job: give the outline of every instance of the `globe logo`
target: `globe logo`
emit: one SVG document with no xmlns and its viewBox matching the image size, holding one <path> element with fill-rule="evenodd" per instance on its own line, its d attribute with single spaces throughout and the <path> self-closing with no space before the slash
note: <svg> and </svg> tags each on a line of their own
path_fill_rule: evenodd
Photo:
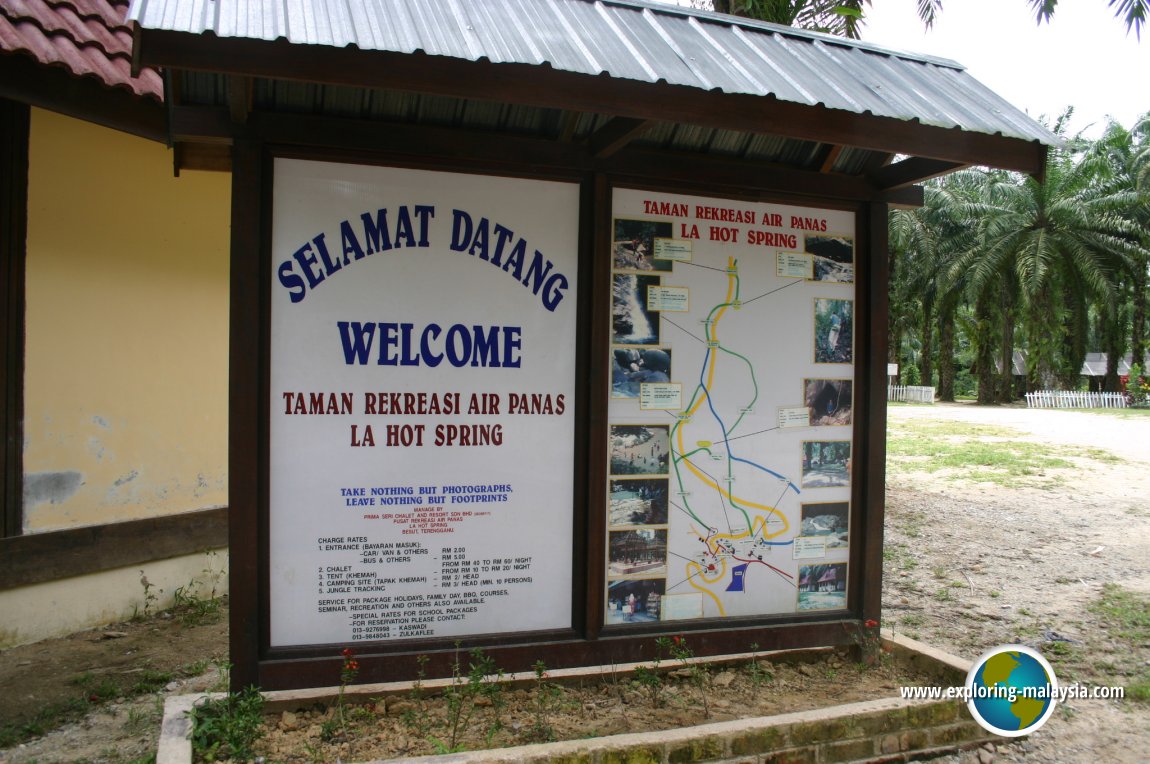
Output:
<svg viewBox="0 0 1150 764">
<path fill-rule="evenodd" d="M 1020 645 L 1006 645 L 997 647 L 983 654 L 974 664 L 966 679 L 968 707 L 975 720 L 988 731 L 1002 736 L 1015 737 L 1034 732 L 1044 724 L 1052 713 L 1056 704 L 1057 680 L 1049 662 L 1033 649 Z"/>
</svg>

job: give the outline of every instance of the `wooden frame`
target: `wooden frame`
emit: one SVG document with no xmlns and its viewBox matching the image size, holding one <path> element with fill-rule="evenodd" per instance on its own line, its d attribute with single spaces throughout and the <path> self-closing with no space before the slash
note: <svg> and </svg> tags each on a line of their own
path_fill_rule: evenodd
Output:
<svg viewBox="0 0 1150 764">
<path fill-rule="evenodd" d="M 30 110 L 27 104 L 0 99 L 0 323 L 0 407 L 0 537 L 19 536 L 23 530 L 22 494 L 23 490 L 23 408 L 25 309 L 25 276 Z M 0 577 L 1 586 L 6 577 Z"/>
<path fill-rule="evenodd" d="M 537 659 L 555 667 L 641 660 L 652 657 L 654 634 L 689 633 L 698 654 L 744 651 L 753 642 L 765 650 L 804 646 L 858 644 L 861 622 L 879 616 L 883 506 L 882 446 L 885 368 L 885 280 L 869 266 L 885 264 L 885 253 L 871 253 L 885 242 L 885 204 L 830 197 L 819 199 L 819 205 L 855 212 L 857 329 L 854 436 L 859 460 L 851 490 L 852 528 L 858 529 L 850 553 L 850 611 L 648 624 L 604 631 L 606 516 L 606 465 L 600 445 L 606 442 L 609 368 L 606 362 L 609 340 L 611 190 L 615 185 L 784 203 L 809 202 L 819 183 L 813 179 L 800 197 L 735 187 L 721 161 L 708 173 L 706 160 L 689 160 L 703 174 L 687 186 L 663 170 L 663 162 L 633 160 L 619 173 L 561 170 L 505 159 L 495 163 L 451 154 L 409 152 L 403 144 L 386 153 L 315 147 L 342 133 L 343 121 L 334 121 L 325 132 L 322 119 L 306 145 L 279 145 L 253 138 L 236 141 L 234 148 L 229 472 L 231 476 L 231 638 L 234 688 L 255 684 L 267 689 L 336 684 L 341 645 L 270 647 L 268 504 L 271 189 L 273 157 L 291 157 L 523 177 L 577 179 L 581 183 L 579 335 L 577 349 L 575 518 L 571 542 L 575 549 L 572 629 L 553 632 L 470 636 L 459 643 L 459 648 L 483 647 L 505 670 L 527 670 Z M 374 682 L 413 677 L 419 655 L 427 655 L 429 675 L 447 675 L 458 648 L 441 639 L 359 644 L 362 682 Z M 827 189 L 842 189 L 832 177 L 825 179 Z M 249 126 L 261 120 L 249 115 Z"/>
<path fill-rule="evenodd" d="M 27 55 L 0 55 L 0 96 L 161 143 L 166 143 L 168 133 L 164 106 L 156 101 L 138 96 L 124 89 L 106 87 L 92 78 L 73 75 L 63 69 L 39 64 Z"/>
<path fill-rule="evenodd" d="M 18 536 L 0 540 L 0 591 L 187 555 L 228 546 L 227 521 L 228 509 L 225 507 L 109 524 Z"/>
</svg>

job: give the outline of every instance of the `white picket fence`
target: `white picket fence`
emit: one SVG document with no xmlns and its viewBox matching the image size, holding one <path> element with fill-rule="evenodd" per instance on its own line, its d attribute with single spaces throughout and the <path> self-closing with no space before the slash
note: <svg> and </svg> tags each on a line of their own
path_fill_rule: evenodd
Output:
<svg viewBox="0 0 1150 764">
<path fill-rule="evenodd" d="M 1126 396 L 1122 393 L 1112 392 L 1044 391 L 1027 392 L 1026 397 L 1028 408 L 1100 408 L 1123 409 L 1127 408 Z"/>
<path fill-rule="evenodd" d="M 888 385 L 888 401 L 899 402 L 929 404 L 933 404 L 935 396 L 935 388 L 926 386 L 904 386 Z"/>
</svg>

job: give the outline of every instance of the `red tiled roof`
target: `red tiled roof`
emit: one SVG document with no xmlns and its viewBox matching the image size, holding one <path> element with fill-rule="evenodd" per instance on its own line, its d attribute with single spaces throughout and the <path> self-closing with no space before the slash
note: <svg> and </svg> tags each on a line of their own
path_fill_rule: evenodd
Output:
<svg viewBox="0 0 1150 764">
<path fill-rule="evenodd" d="M 63 67 L 77 77 L 94 77 L 108 87 L 127 89 L 139 96 L 162 102 L 163 87 L 159 73 L 149 68 L 142 70 L 138 78 L 131 75 L 132 36 L 126 21 L 128 2 L 124 0 L 0 0 L 0 51 L 9 54 L 17 53 L 29 55 L 42 65 Z"/>
</svg>

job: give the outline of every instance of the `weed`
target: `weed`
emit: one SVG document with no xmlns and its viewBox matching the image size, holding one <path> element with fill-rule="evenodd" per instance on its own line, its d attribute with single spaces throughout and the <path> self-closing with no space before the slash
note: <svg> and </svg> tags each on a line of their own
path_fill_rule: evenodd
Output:
<svg viewBox="0 0 1150 764">
<path fill-rule="evenodd" d="M 360 667 L 357 660 L 355 660 L 353 651 L 349 648 L 345 648 L 342 652 L 343 660 L 340 673 L 340 682 L 337 700 L 337 714 L 339 726 L 343 735 L 347 738 L 347 728 L 345 710 L 345 694 L 347 686 L 355 681 Z M 331 738 L 330 734 L 327 739 Z"/>
<path fill-rule="evenodd" d="M 988 596 L 991 598 L 998 598 L 1001 596 L 1001 592 L 1000 592 L 996 590 L 992 590 L 988 592 Z"/>
<path fill-rule="evenodd" d="M 666 638 L 658 638 L 656 642 L 655 654 L 650 667 L 644 666 L 637 666 L 634 671 L 634 681 L 647 696 L 652 708 L 658 708 L 662 706 L 664 688 L 662 675 L 660 671 L 660 665 L 663 655 L 663 649 Z"/>
<path fill-rule="evenodd" d="M 130 696 L 147 694 L 160 690 L 173 680 L 173 675 L 169 672 L 157 671 L 150 668 L 146 668 L 142 670 L 140 678 L 124 693 Z"/>
<path fill-rule="evenodd" d="M 759 645 L 755 643 L 750 644 L 751 654 L 751 659 L 747 669 L 751 677 L 752 686 L 757 688 L 762 684 L 770 681 L 774 677 L 760 665 L 758 658 Z"/>
<path fill-rule="evenodd" d="M 204 659 L 186 664 L 179 669 L 180 674 L 184 677 L 195 677 L 205 673 L 212 663 L 210 660 Z"/>
<path fill-rule="evenodd" d="M 1103 589 L 1100 599 L 1091 605 L 1090 609 L 1104 618 L 1115 636 L 1132 641 L 1136 644 L 1144 644 L 1150 641 L 1150 599 L 1114 584 L 1106 584 Z"/>
<path fill-rule="evenodd" d="M 163 701 L 157 696 L 152 703 L 134 707 L 128 709 L 127 718 L 123 725 L 124 730 L 133 735 L 141 734 L 157 725 L 162 717 L 163 711 Z"/>
<path fill-rule="evenodd" d="M 139 581 L 143 589 L 144 594 L 143 611 L 141 612 L 138 606 L 134 606 L 132 620 L 141 620 L 151 616 L 153 607 L 158 603 L 160 594 L 162 594 L 163 589 L 157 587 L 149 581 L 144 571 L 140 569 L 140 577 Z"/>
<path fill-rule="evenodd" d="M 462 750 L 461 740 L 469 728 L 474 714 L 481 703 L 489 704 L 498 709 L 502 703 L 502 670 L 497 667 L 493 658 L 485 654 L 482 649 L 476 648 L 470 651 L 471 660 L 465 675 L 460 661 L 457 642 L 456 657 L 452 665 L 451 683 L 444 693 L 447 709 L 447 723 L 448 739 L 445 741 L 435 737 L 428 738 L 438 753 L 453 753 Z M 487 729 L 487 737 L 491 737 L 501 726 L 498 720 Z"/>
<path fill-rule="evenodd" d="M 194 577 L 186 584 L 173 590 L 173 612 L 185 626 L 193 626 L 213 622 L 219 618 L 222 611 L 222 598 L 220 591 L 224 574 L 222 567 L 217 567 L 217 553 L 213 550 L 205 553 L 207 562 L 198 576 Z"/>
<path fill-rule="evenodd" d="M 688 672 L 691 683 L 694 685 L 702 700 L 705 718 L 710 718 L 711 714 L 710 705 L 710 697 L 712 690 L 712 676 L 707 665 L 697 662 L 693 662 L 694 655 L 685 638 L 680 636 L 675 636 L 668 640 L 664 636 L 664 647 L 668 650 L 671 657 L 679 661 Z"/>
<path fill-rule="evenodd" d="M 562 691 L 558 686 L 548 680 L 545 663 L 541 659 L 533 665 L 535 676 L 535 684 L 533 698 L 533 725 L 528 735 L 529 739 L 540 742 L 549 742 L 555 739 L 554 729 L 550 722 L 550 715 L 558 701 Z"/>
<path fill-rule="evenodd" d="M 254 757 L 253 746 L 262 734 L 262 713 L 264 702 L 262 695 L 256 687 L 249 687 L 237 693 L 229 693 L 221 698 L 208 700 L 193 708 L 190 714 L 193 726 L 191 741 L 194 752 L 199 760 L 210 762 L 227 759 L 247 760 Z"/>
<path fill-rule="evenodd" d="M 937 590 L 934 596 L 938 601 L 943 602 L 949 601 L 952 599 L 950 589 L 948 588 L 942 588 Z"/>
<path fill-rule="evenodd" d="M 412 707 L 404 711 L 401 718 L 404 724 L 418 737 L 425 738 L 429 735 L 430 725 L 427 710 L 427 702 L 424 692 L 423 683 L 427 678 L 426 667 L 430 659 L 428 655 L 420 655 L 416 657 L 417 667 L 416 677 L 408 694 Z"/>
<path fill-rule="evenodd" d="M 1125 698 L 1145 703 L 1150 703 L 1150 673 L 1130 683 L 1125 686 Z"/>
</svg>

